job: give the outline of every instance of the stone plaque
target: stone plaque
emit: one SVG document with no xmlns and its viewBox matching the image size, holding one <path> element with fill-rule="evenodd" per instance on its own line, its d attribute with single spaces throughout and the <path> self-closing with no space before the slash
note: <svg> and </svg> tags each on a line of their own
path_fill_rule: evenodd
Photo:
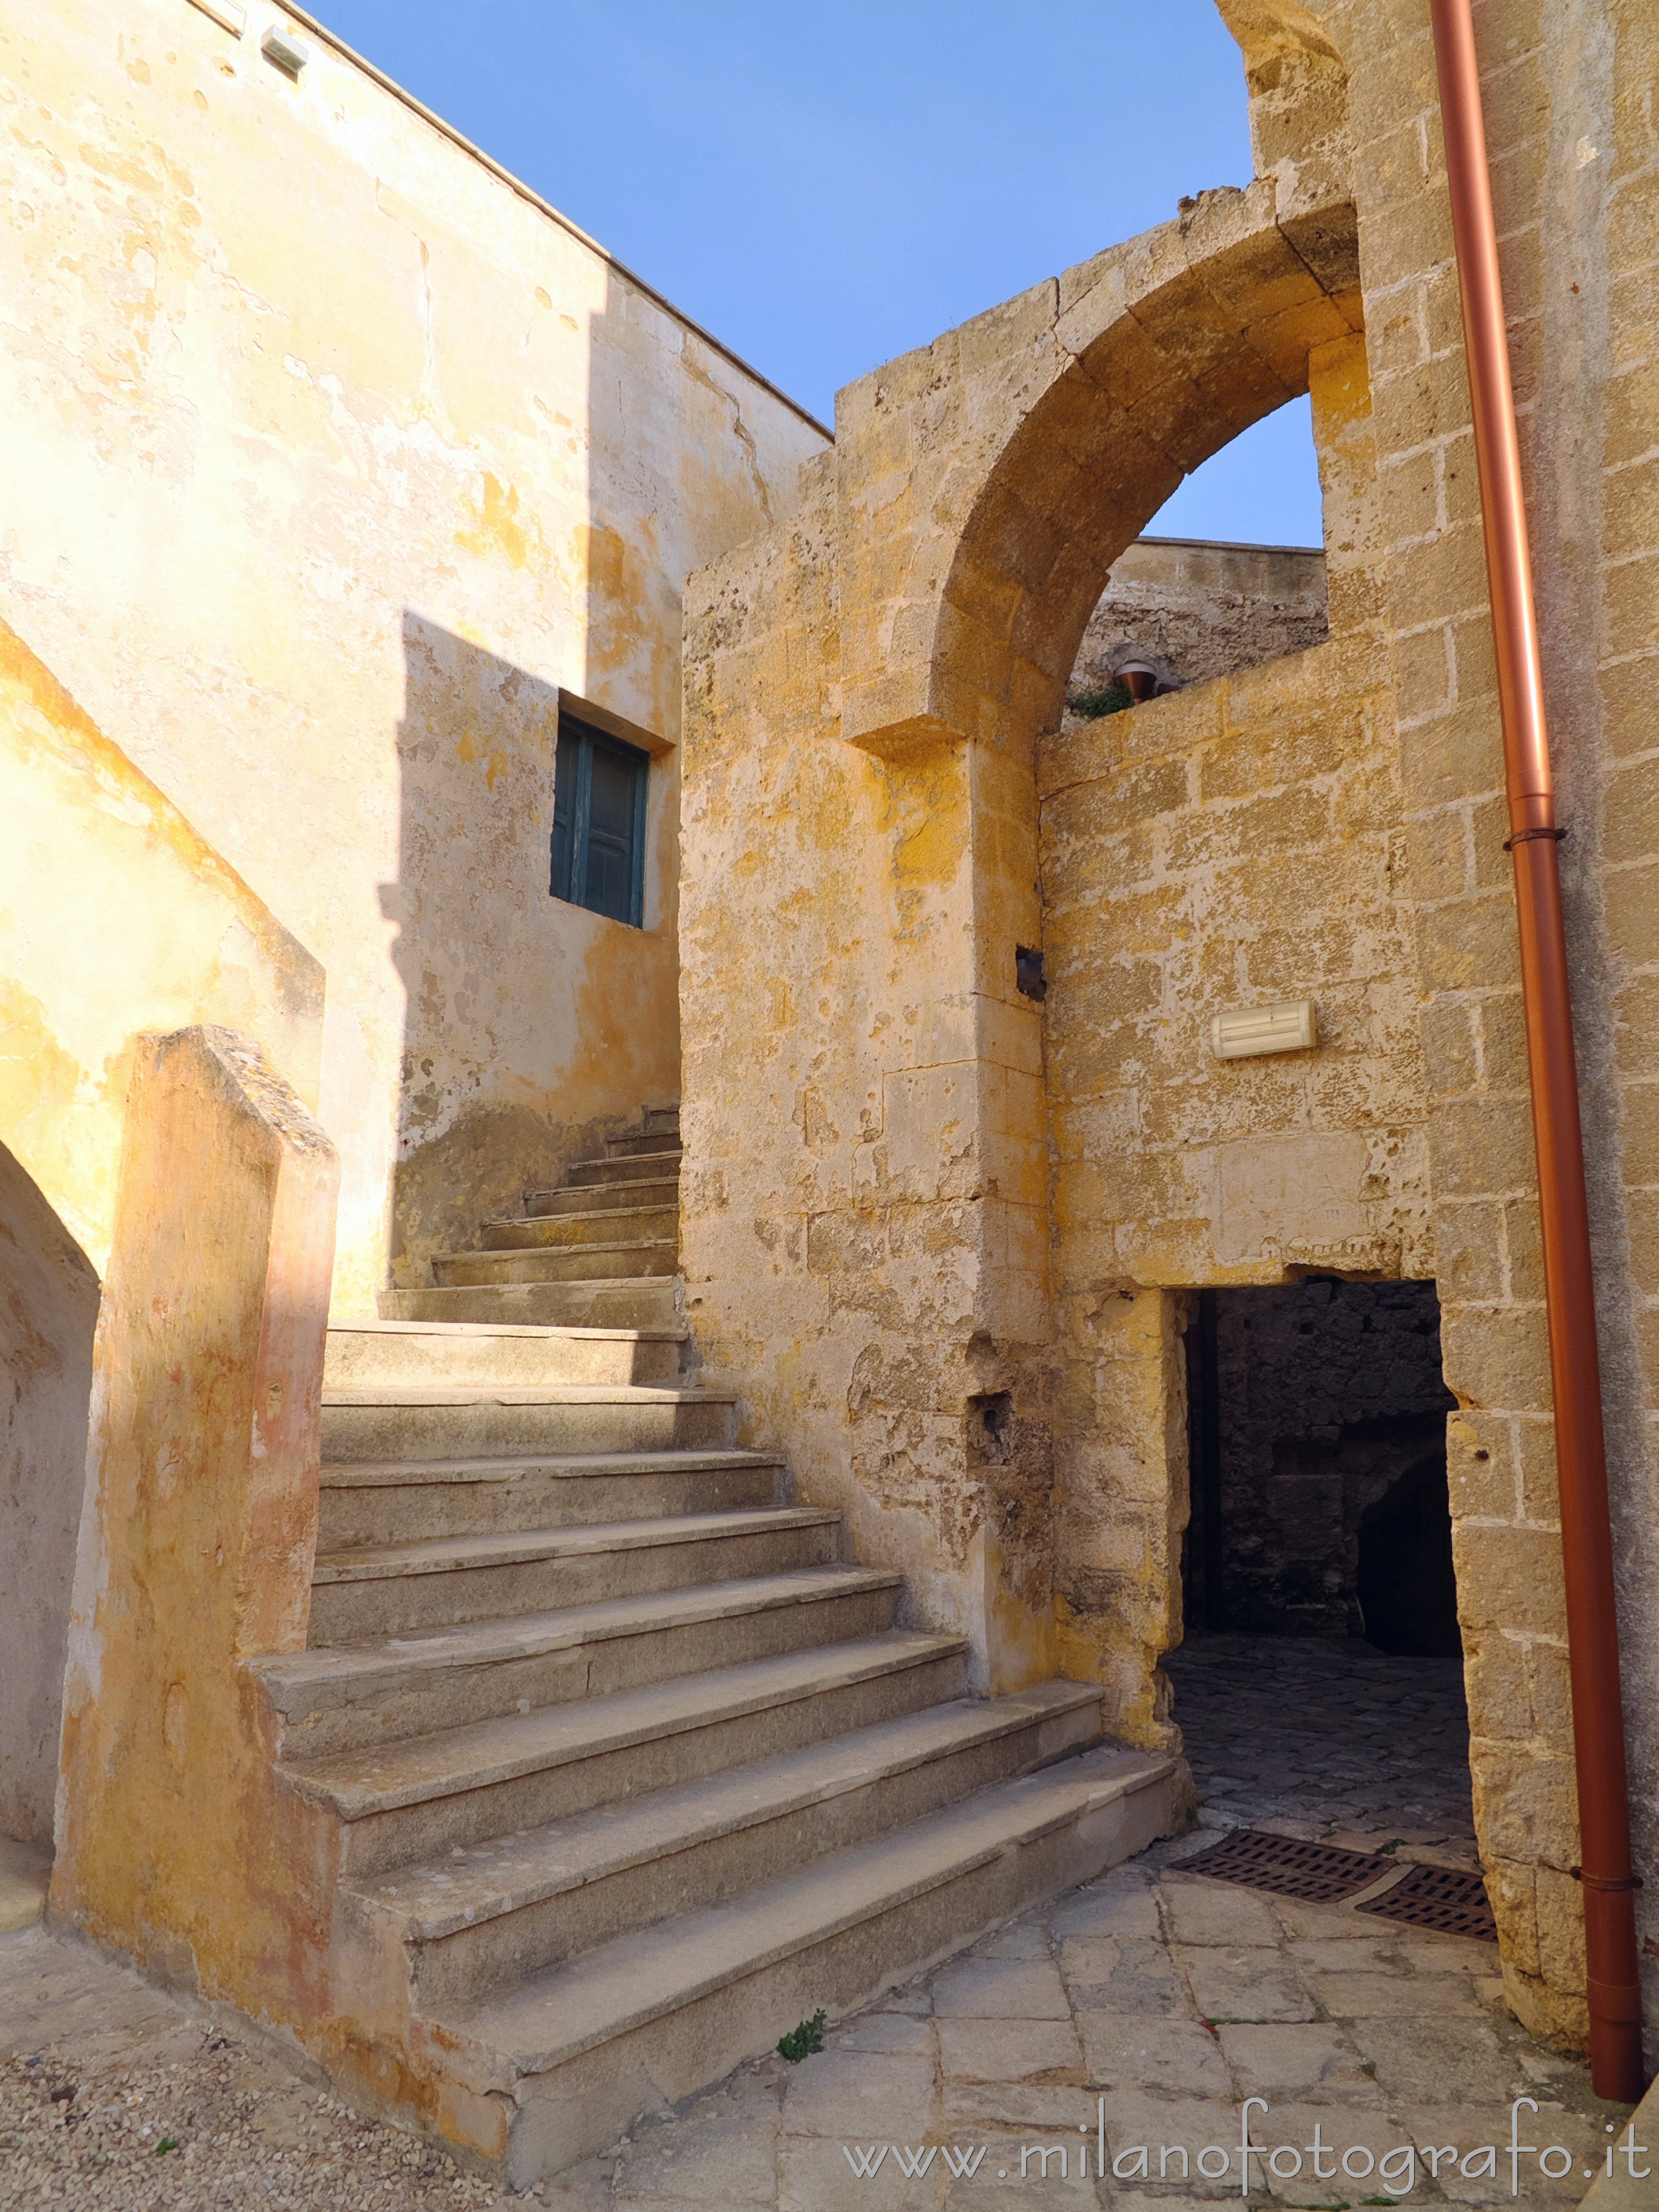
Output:
<svg viewBox="0 0 1659 2212">
<path fill-rule="evenodd" d="M 1217 1261 L 1224 1266 L 1267 1258 L 1291 1258 L 1307 1264 L 1328 1256 L 1334 1264 L 1373 1239 L 1370 1212 L 1362 1196 L 1369 1151 L 1364 1135 L 1348 1133 L 1303 1133 L 1231 1143 L 1218 1148 L 1214 1215 Z"/>
</svg>

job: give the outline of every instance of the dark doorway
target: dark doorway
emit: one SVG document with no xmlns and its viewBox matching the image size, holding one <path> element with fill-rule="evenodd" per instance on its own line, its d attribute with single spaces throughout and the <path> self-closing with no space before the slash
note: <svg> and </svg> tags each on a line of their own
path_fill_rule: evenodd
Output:
<svg viewBox="0 0 1659 2212">
<path fill-rule="evenodd" d="M 1182 1560 L 1186 1641 L 1165 1660 L 1206 1826 L 1244 1825 L 1458 1865 L 1476 1864 L 1444 1442 L 1445 1416 L 1455 1404 L 1441 1374 L 1439 1308 L 1434 1284 L 1312 1280 L 1282 1287 L 1197 1292 L 1187 1334 L 1192 1511 Z"/>
<path fill-rule="evenodd" d="M 1444 1459 L 1444 1418 L 1455 1404 L 1441 1374 L 1438 1302 L 1431 1282 L 1370 1284 L 1318 1279 L 1278 1288 L 1201 1291 L 1188 1335 L 1193 1510 L 1182 1565 L 1188 1627 L 1249 1633 L 1364 1638 L 1382 1649 L 1440 1656 L 1458 1652 Z"/>
</svg>

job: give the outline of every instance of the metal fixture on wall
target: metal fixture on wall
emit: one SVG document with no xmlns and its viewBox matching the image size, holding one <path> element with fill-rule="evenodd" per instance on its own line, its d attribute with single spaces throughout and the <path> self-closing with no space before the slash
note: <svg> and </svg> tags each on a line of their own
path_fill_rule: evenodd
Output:
<svg viewBox="0 0 1659 2212">
<path fill-rule="evenodd" d="M 1634 2103 L 1645 2088 L 1615 1595 L 1584 1164 L 1558 854 L 1559 839 L 1543 702 L 1540 648 L 1471 0 L 1431 0 L 1470 387 L 1503 732 L 1539 1187 L 1560 1503 L 1581 1845 L 1593 2082 L 1598 2096 Z"/>
</svg>

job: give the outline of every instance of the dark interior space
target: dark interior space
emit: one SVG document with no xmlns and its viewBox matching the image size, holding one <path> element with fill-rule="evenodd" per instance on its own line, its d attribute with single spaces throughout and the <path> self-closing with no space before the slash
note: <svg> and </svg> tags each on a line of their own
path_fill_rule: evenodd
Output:
<svg viewBox="0 0 1659 2212">
<path fill-rule="evenodd" d="M 1285 1287 L 1199 1291 L 1188 1342 L 1193 1507 L 1182 1566 L 1188 1628 L 1219 1632 L 1362 1638 L 1396 1656 L 1449 1656 L 1459 1653 L 1444 1457 L 1444 1419 L 1455 1403 L 1441 1376 L 1438 1303 L 1432 1282 L 1359 1283 L 1318 1279 Z"/>
</svg>

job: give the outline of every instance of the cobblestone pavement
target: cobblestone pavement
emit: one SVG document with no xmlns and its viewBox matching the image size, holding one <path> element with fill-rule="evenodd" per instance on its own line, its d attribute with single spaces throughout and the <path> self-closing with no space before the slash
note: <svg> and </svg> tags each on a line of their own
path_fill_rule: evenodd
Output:
<svg viewBox="0 0 1659 2212">
<path fill-rule="evenodd" d="M 1404 1856 L 1478 1868 L 1468 1760 L 1468 1725 L 1461 1660 L 1391 1658 L 1357 1641 L 1216 1634 L 1191 1639 L 1165 1661 L 1206 1826 L 1250 1826 L 1365 1850 L 1397 1846 Z"/>
<path fill-rule="evenodd" d="M 1395 2202 L 1548 2208 L 1577 2204 L 1628 2115 L 1593 2098 L 1583 2069 L 1530 2042 L 1502 2008 L 1494 1946 L 1368 1919 L 1351 1907 L 1299 1905 L 1182 1873 L 1182 1861 L 1211 1840 L 1201 1832 L 1173 1840 L 999 1930 L 969 1952 L 828 2030 L 825 2050 L 797 2065 L 770 2057 L 523 2199 L 453 2172 L 441 2154 L 393 2131 L 365 2124 L 294 2075 L 271 2048 L 40 1930 L 0 1941 L 0 2207 L 380 2206 L 392 2212 L 518 2202 L 562 2212 L 1006 2212 L 1014 2206 L 1178 2212 L 1241 2197 L 1239 2145 L 1247 2098 L 1252 2142 L 1279 2155 L 1249 2161 L 1252 2204 L 1358 2209 Z M 1213 1638 L 1177 1653 L 1171 1670 L 1207 1828 L 1240 1821 L 1449 1860 L 1468 1851 L 1468 1811 L 1456 1673 L 1435 1662 L 1383 1661 L 1352 1647 Z M 1520 2158 L 1511 2195 L 1511 2107 L 1520 2096 L 1520 2142 L 1544 2148 Z"/>
</svg>

